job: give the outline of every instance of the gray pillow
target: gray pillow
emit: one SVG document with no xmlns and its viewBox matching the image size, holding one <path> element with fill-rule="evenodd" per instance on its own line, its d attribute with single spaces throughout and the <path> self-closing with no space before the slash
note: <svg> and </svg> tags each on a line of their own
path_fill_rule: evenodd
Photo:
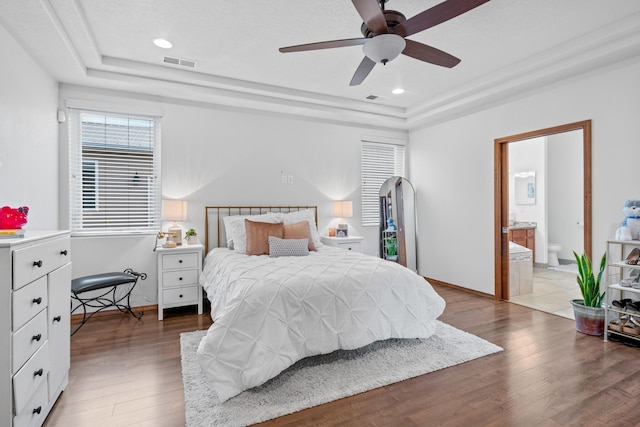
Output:
<svg viewBox="0 0 640 427">
<path fill-rule="evenodd" d="M 269 256 L 272 257 L 297 256 L 308 256 L 309 252 L 308 245 L 309 239 L 283 239 L 272 236 L 268 236 L 269 250 Z"/>
</svg>

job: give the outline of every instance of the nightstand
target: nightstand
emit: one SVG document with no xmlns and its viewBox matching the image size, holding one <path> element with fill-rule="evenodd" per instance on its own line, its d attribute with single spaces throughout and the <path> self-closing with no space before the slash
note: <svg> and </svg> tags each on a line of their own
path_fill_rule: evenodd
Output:
<svg viewBox="0 0 640 427">
<path fill-rule="evenodd" d="M 326 236 L 321 236 L 321 242 L 326 245 L 336 247 L 343 249 L 348 250 L 355 252 L 362 252 L 361 242 L 365 239 L 359 236 L 340 237 Z"/>
<path fill-rule="evenodd" d="M 204 248 L 202 244 L 196 244 L 190 245 L 184 244 L 175 248 L 157 248 L 158 283 L 158 320 L 163 320 L 163 312 L 165 308 L 181 307 L 191 305 L 197 305 L 199 314 L 203 314 L 202 288 L 199 283 L 199 278 L 202 268 L 202 256 Z"/>
</svg>

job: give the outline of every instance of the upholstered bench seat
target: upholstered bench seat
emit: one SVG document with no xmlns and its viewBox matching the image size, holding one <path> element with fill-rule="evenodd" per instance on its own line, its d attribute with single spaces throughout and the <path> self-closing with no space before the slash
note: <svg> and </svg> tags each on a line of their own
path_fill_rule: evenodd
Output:
<svg viewBox="0 0 640 427">
<path fill-rule="evenodd" d="M 146 273 L 139 273 L 127 268 L 124 272 L 112 272 L 80 277 L 73 279 L 71 285 L 72 298 L 80 303 L 74 309 L 72 301 L 72 314 L 81 306 L 83 310 L 83 318 L 81 324 L 73 331 L 72 336 L 95 314 L 109 307 L 114 307 L 123 312 L 128 312 L 138 319 L 142 318 L 143 312 L 135 314 L 130 307 L 130 296 L 139 278 L 145 280 L 147 276 Z M 121 285 L 131 285 L 129 288 L 124 290 L 118 295 L 116 292 Z M 96 292 L 90 296 L 85 297 L 79 295 L 92 291 L 99 291 L 101 290 L 105 291 L 101 293 Z M 88 307 L 98 309 L 92 312 L 87 311 Z"/>
</svg>

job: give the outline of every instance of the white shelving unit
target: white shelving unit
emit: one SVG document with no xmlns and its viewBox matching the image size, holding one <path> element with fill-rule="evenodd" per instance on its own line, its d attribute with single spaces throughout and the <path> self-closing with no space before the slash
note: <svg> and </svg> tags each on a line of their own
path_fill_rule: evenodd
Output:
<svg viewBox="0 0 640 427">
<path fill-rule="evenodd" d="M 613 300 L 621 300 L 625 298 L 629 298 L 635 301 L 640 300 L 640 289 L 623 286 L 620 283 L 623 279 L 628 278 L 633 270 L 640 270 L 640 265 L 634 265 L 626 264 L 625 260 L 629 253 L 635 248 L 640 248 L 640 241 L 635 240 L 631 241 L 620 241 L 612 240 L 607 242 L 607 268 L 606 272 L 607 284 L 607 290 L 605 298 L 605 326 L 604 341 L 608 341 L 608 334 L 613 334 L 630 339 L 636 340 L 640 342 L 640 334 L 628 333 L 623 330 L 617 331 L 608 328 L 611 321 L 618 319 L 622 316 L 632 314 L 612 305 Z M 640 320 L 640 314 L 636 317 Z"/>
</svg>

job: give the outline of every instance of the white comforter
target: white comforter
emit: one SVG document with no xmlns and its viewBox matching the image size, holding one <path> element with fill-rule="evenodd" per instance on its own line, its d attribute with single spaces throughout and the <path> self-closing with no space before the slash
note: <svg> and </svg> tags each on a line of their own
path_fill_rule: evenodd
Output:
<svg viewBox="0 0 640 427">
<path fill-rule="evenodd" d="M 199 345 L 198 358 L 204 372 L 222 402 L 245 390 L 262 384 L 302 358 L 329 353 L 338 349 L 355 349 L 379 340 L 394 338 L 427 338 L 435 332 L 435 320 L 444 310 L 445 302 L 424 279 L 401 265 L 374 257 L 321 245 L 318 252 L 308 256 L 274 258 L 242 255 L 222 248 L 212 250 L 207 256 L 201 282 L 211 302 L 211 311 L 214 322 Z"/>
</svg>

